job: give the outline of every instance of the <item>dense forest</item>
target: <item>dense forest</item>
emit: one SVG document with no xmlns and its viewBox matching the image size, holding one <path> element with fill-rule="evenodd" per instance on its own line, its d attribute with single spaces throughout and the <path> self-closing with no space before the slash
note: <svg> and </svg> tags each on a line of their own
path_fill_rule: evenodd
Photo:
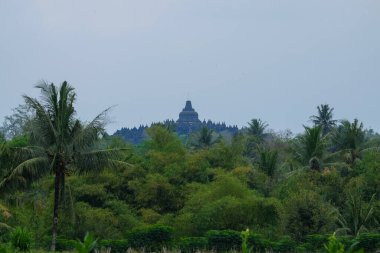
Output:
<svg viewBox="0 0 380 253">
<path fill-rule="evenodd" d="M 218 251 L 234 249 L 240 251 L 246 235 L 251 251 L 300 252 L 325 251 L 324 246 L 334 242 L 338 245 L 373 252 L 380 246 L 380 135 L 365 126 L 359 119 L 337 121 L 334 117 L 334 108 L 326 103 L 321 105 L 306 118 L 303 133 L 295 135 L 287 131 L 281 132 L 268 131 L 269 127 L 263 119 L 252 119 L 230 139 L 226 139 L 206 127 L 188 137 L 190 141 L 183 142 L 175 132 L 164 124 L 155 124 L 145 130 L 149 138 L 137 145 L 129 143 L 116 136 L 109 136 L 105 130 L 109 109 L 102 112 L 92 122 L 81 122 L 75 109 L 75 89 L 65 82 L 60 86 L 44 83 L 37 86 L 41 93 L 41 98 L 24 97 L 25 103 L 14 110 L 13 114 L 5 118 L 0 137 L 0 188 L 1 192 L 0 215 L 0 235 L 3 246 L 9 242 L 19 250 L 30 249 L 73 250 L 76 239 L 82 239 L 89 231 L 101 246 L 112 248 L 112 252 L 125 252 L 129 248 L 143 248 L 154 251 L 164 247 L 181 249 L 185 252 L 197 249 L 213 249 Z M 24 248 L 16 242 L 26 240 Z M 1 248 L 6 252 L 8 245 Z"/>
</svg>

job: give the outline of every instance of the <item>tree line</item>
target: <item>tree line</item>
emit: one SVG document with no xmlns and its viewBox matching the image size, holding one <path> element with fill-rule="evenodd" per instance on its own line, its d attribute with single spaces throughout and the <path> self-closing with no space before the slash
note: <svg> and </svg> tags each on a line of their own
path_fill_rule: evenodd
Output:
<svg viewBox="0 0 380 253">
<path fill-rule="evenodd" d="M 79 119 L 75 108 L 76 95 L 73 87 L 64 81 L 60 86 L 44 83 L 38 85 L 41 95 L 40 99 L 24 96 L 25 104 L 16 109 L 13 115 L 6 117 L 0 141 L 1 203 L 0 207 L 1 237 L 5 238 L 10 229 L 19 226 L 28 227 L 42 248 L 50 244 L 51 251 L 55 251 L 57 238 L 73 239 L 82 237 L 88 231 L 103 239 L 121 239 L 126 237 L 130 230 L 147 225 L 165 225 L 175 228 L 175 236 L 203 236 L 207 231 L 228 229 L 242 231 L 248 228 L 272 240 L 288 235 L 297 241 L 302 241 L 310 235 L 338 233 L 355 237 L 364 232 L 379 232 L 380 202 L 379 190 L 380 180 L 380 135 L 367 128 L 358 119 L 338 121 L 334 118 L 334 108 L 327 104 L 320 105 L 304 127 L 304 132 L 295 136 L 289 133 L 269 131 L 267 123 L 261 119 L 253 119 L 231 138 L 224 137 L 205 127 L 183 142 L 171 128 L 163 124 L 155 124 L 146 130 L 149 137 L 139 145 L 132 145 L 115 136 L 108 136 L 105 130 L 109 108 L 102 112 L 90 122 L 84 122 Z"/>
</svg>

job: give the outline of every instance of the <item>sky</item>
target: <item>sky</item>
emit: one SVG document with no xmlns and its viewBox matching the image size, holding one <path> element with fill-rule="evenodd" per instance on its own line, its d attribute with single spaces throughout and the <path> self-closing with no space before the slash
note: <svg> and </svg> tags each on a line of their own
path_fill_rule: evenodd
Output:
<svg viewBox="0 0 380 253">
<path fill-rule="evenodd" d="M 105 108 L 116 105 L 111 114 L 112 121 L 107 130 L 111 133 L 124 126 L 131 127 L 167 119 L 176 119 L 189 97 L 201 120 L 206 119 L 244 126 L 253 118 L 261 118 L 275 131 L 289 129 L 296 133 L 301 132 L 304 124 L 310 124 L 309 117 L 316 113 L 317 104 L 327 103 L 334 107 L 336 119 L 350 119 L 359 118 L 369 128 L 380 131 L 379 105 L 380 85 L 380 0 L 374 0 L 227 0 L 106 0 L 0 0 L 0 121 L 22 102 L 22 94 L 38 97 L 39 93 L 33 86 L 42 80 L 59 84 L 65 80 L 76 88 L 78 116 L 85 121 L 89 121 Z"/>
</svg>

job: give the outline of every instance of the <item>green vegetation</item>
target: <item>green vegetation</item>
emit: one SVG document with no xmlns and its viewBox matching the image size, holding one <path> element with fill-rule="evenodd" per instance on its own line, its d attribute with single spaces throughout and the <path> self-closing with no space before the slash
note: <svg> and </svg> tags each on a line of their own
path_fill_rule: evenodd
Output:
<svg viewBox="0 0 380 253">
<path fill-rule="evenodd" d="M 167 249 L 184 252 L 209 251 L 222 251 L 263 252 L 268 249 L 277 252 L 353 252 L 362 249 L 366 252 L 374 252 L 380 248 L 380 135 L 365 127 L 359 120 L 338 122 L 333 117 L 333 108 L 328 105 L 319 106 L 317 115 L 311 118 L 314 125 L 304 127 L 304 132 L 296 136 L 268 131 L 268 124 L 259 119 L 254 119 L 231 139 L 226 139 L 205 128 L 182 141 L 170 127 L 158 123 L 147 130 L 149 138 L 140 145 L 127 144 L 121 139 L 109 135 L 104 131 L 107 110 L 88 123 L 80 121 L 75 110 L 75 90 L 65 82 L 59 87 L 49 84 L 38 85 L 42 95 L 40 100 L 25 96 L 26 105 L 7 118 L 0 137 L 0 241 L 0 252 L 8 252 L 38 250 L 93 252 L 124 252 L 130 249 L 152 251 Z"/>
</svg>

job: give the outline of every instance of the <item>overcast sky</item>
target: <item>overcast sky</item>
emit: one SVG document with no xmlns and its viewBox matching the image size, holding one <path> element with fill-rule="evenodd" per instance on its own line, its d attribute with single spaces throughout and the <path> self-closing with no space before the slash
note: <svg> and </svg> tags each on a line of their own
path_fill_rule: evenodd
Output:
<svg viewBox="0 0 380 253">
<path fill-rule="evenodd" d="M 335 108 L 335 116 L 339 119 L 359 118 L 367 126 L 380 132 L 380 0 L 368 0 L 260 0 L 175 0 L 171 1 L 81 0 L 0 0 L 0 119 L 11 113 L 11 109 L 22 103 L 22 94 L 37 96 L 39 92 L 32 86 L 42 79 L 58 84 L 65 79 L 75 87 L 78 95 L 77 110 L 82 120 L 89 120 L 99 112 L 111 105 L 118 105 L 112 112 L 113 123 L 107 128 L 111 132 L 123 126 L 133 126 L 171 118 L 176 119 L 189 95 L 201 119 L 210 119 L 243 126 L 252 118 L 262 118 L 275 130 L 290 129 L 295 132 L 300 132 L 303 124 L 307 124 L 309 116 L 316 113 L 316 105 L 327 102 Z"/>
</svg>

